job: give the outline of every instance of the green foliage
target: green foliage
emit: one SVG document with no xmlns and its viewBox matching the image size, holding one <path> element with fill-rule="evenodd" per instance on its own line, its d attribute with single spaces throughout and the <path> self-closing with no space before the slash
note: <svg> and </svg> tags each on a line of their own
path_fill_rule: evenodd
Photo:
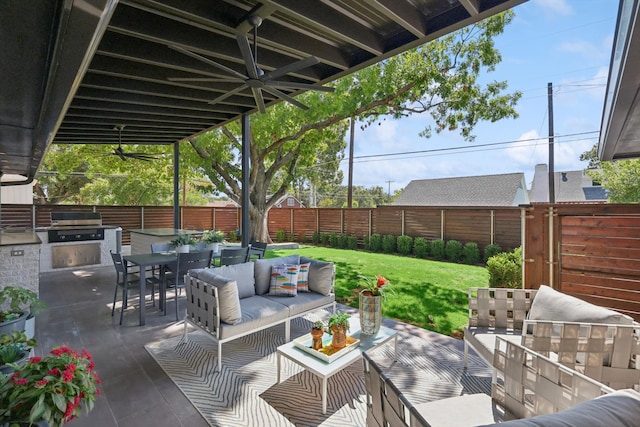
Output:
<svg viewBox="0 0 640 427">
<path fill-rule="evenodd" d="M 300 234 L 300 243 L 305 244 L 308 242 L 308 238 L 306 234 L 304 232 Z"/>
<path fill-rule="evenodd" d="M 184 234 L 179 234 L 176 238 L 170 241 L 170 244 L 175 247 L 177 247 L 187 245 L 192 245 L 196 243 L 196 239 L 191 236 L 192 235 Z"/>
<path fill-rule="evenodd" d="M 322 233 L 321 236 L 321 243 L 328 246 L 330 242 L 331 235 L 328 233 Z"/>
<path fill-rule="evenodd" d="M 489 258 L 498 254 L 503 251 L 499 245 L 495 244 L 490 244 L 486 246 L 485 246 L 483 258 L 484 263 L 486 264 Z"/>
<path fill-rule="evenodd" d="M 286 242 L 287 238 L 287 234 L 286 231 L 281 229 L 276 232 L 276 242 L 281 243 Z"/>
<path fill-rule="evenodd" d="M 368 234 L 365 234 L 363 237 L 364 249 L 367 250 L 371 250 L 370 245 L 370 238 Z"/>
<path fill-rule="evenodd" d="M 333 231 L 330 235 L 329 242 L 329 246 L 333 248 L 338 248 L 338 237 L 336 233 L 334 232 Z"/>
<path fill-rule="evenodd" d="M 462 256 L 463 246 L 461 242 L 452 239 L 447 241 L 445 245 L 445 253 L 446 259 L 455 262 L 459 262 L 462 260 Z"/>
<path fill-rule="evenodd" d="M 522 288 L 522 252 L 521 248 L 517 248 L 510 252 L 504 252 L 490 258 L 487 262 L 487 269 L 489 273 L 489 286 L 493 287 Z"/>
<path fill-rule="evenodd" d="M 347 247 L 347 243 L 348 237 L 346 234 L 342 233 L 338 235 L 337 240 L 337 247 L 341 249 L 346 249 Z"/>
<path fill-rule="evenodd" d="M 385 235 L 382 239 L 382 249 L 384 253 L 395 253 L 396 251 L 396 240 L 395 236 L 391 235 Z"/>
<path fill-rule="evenodd" d="M 350 314 L 341 312 L 340 310 L 337 310 L 335 314 L 330 314 L 329 318 L 327 326 L 328 326 L 328 332 L 332 335 L 334 327 L 339 328 L 344 328 L 345 332 L 349 331 L 350 327 L 349 319 L 351 316 Z"/>
<path fill-rule="evenodd" d="M 356 235 L 348 235 L 347 238 L 347 248 L 352 250 L 356 250 L 358 247 L 358 240 Z"/>
<path fill-rule="evenodd" d="M 421 237 L 416 237 L 414 240 L 414 246 L 413 250 L 416 257 L 422 258 L 426 258 L 429 254 L 429 243 L 425 238 Z"/>
<path fill-rule="evenodd" d="M 464 245 L 462 253 L 462 261 L 466 264 L 474 265 L 480 262 L 480 251 L 476 242 L 469 242 Z"/>
<path fill-rule="evenodd" d="M 312 234 L 312 243 L 317 245 L 318 244 L 320 243 L 320 237 L 321 237 L 319 232 L 318 231 L 314 231 Z"/>
<path fill-rule="evenodd" d="M 227 237 L 226 240 L 228 240 L 230 242 L 236 242 L 238 239 L 238 234 L 234 231 L 230 231 L 227 233 Z"/>
<path fill-rule="evenodd" d="M 27 339 L 26 335 L 24 331 L 13 330 L 10 334 L 4 334 L 0 335 L 0 365 L 4 365 L 9 363 L 13 363 L 21 359 L 25 353 L 30 351 L 30 348 L 36 346 L 36 339 Z"/>
<path fill-rule="evenodd" d="M 640 202 L 640 159 L 625 159 L 612 162 L 601 162 L 601 170 L 588 170 L 587 173 L 593 180 L 600 183 L 608 192 L 608 201 L 615 203 L 636 203 Z"/>
<path fill-rule="evenodd" d="M 287 234 L 288 241 L 291 242 L 295 242 L 297 241 L 296 236 L 294 232 L 291 232 Z"/>
<path fill-rule="evenodd" d="M 413 240 L 410 236 L 402 235 L 397 237 L 397 244 L 398 252 L 403 255 L 410 255 L 412 251 L 413 241 Z"/>
<path fill-rule="evenodd" d="M 31 315 L 38 315 L 42 308 L 46 308 L 46 304 L 38 299 L 38 294 L 31 290 L 20 286 L 5 286 L 0 292 L 0 307 L 7 303 L 10 310 L 14 312 L 28 310 Z"/>
<path fill-rule="evenodd" d="M 382 250 L 382 237 L 379 233 L 375 233 L 370 236 L 369 242 L 370 250 L 374 252 L 381 252 Z"/>
<path fill-rule="evenodd" d="M 205 231 L 202 236 L 201 241 L 208 243 L 219 243 L 224 241 L 225 233 L 219 230 L 205 230 Z"/>
<path fill-rule="evenodd" d="M 437 239 L 430 242 L 430 249 L 431 255 L 434 259 L 438 260 L 442 260 L 445 259 L 445 244 L 443 240 L 441 239 Z"/>
</svg>

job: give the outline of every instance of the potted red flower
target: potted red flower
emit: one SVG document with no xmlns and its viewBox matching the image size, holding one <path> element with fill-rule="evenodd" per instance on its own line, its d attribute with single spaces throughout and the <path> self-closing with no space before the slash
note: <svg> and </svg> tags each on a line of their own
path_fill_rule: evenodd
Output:
<svg viewBox="0 0 640 427">
<path fill-rule="evenodd" d="M 359 311 L 361 328 L 361 332 L 366 335 L 376 335 L 380 328 L 382 319 L 382 302 L 386 297 L 385 293 L 389 284 L 389 280 L 380 275 L 376 275 L 376 280 L 374 281 L 367 277 L 360 275 L 359 277 L 362 281 L 363 285 L 359 297 Z"/>
<path fill-rule="evenodd" d="M 35 423 L 43 420 L 53 427 L 58 427 L 74 419 L 81 414 L 83 406 L 87 413 L 93 409 L 95 398 L 101 392 L 98 386 L 101 382 L 98 375 L 94 370 L 95 366 L 91 355 L 85 350 L 79 352 L 62 345 L 52 349 L 49 355 L 42 357 L 30 357 L 23 366 L 15 365 L 13 374 L 0 377 L 0 425 L 7 422 L 11 427 L 21 425 L 22 422 Z"/>
</svg>

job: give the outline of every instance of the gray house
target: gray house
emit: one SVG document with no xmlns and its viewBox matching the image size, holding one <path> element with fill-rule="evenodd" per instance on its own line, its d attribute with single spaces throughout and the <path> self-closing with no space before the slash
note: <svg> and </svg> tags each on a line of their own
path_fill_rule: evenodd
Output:
<svg viewBox="0 0 640 427">
<path fill-rule="evenodd" d="M 529 196 L 525 181 L 524 173 L 503 174 L 434 179 L 414 180 L 409 183 L 393 204 L 396 205 L 427 206 L 516 206 L 529 203 Z"/>
<path fill-rule="evenodd" d="M 554 189 L 556 202 L 607 201 L 607 193 L 605 189 L 593 182 L 584 170 L 554 172 Z M 549 202 L 549 176 L 546 163 L 536 165 L 534 177 L 529 195 L 531 202 Z"/>
</svg>

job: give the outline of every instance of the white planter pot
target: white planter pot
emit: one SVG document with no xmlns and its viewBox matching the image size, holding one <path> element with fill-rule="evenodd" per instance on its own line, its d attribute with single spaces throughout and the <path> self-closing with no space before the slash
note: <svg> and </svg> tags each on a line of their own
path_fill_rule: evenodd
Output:
<svg viewBox="0 0 640 427">
<path fill-rule="evenodd" d="M 182 245 L 176 247 L 176 253 L 186 253 L 190 252 L 190 245 Z"/>
<path fill-rule="evenodd" d="M 207 250 L 211 250 L 215 253 L 218 253 L 219 251 L 219 243 L 217 242 L 215 243 L 209 243 L 207 246 Z"/>
<path fill-rule="evenodd" d="M 27 317 L 27 318 L 25 322 L 25 333 L 28 339 L 31 339 L 35 337 L 35 316 Z"/>
</svg>

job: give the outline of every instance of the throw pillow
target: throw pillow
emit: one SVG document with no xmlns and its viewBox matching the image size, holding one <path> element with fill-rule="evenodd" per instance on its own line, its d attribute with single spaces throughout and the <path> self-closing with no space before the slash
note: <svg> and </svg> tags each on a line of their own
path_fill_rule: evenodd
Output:
<svg viewBox="0 0 640 427">
<path fill-rule="evenodd" d="M 218 267 L 211 269 L 213 273 L 225 277 L 227 277 L 236 281 L 238 285 L 238 294 L 240 299 L 246 298 L 255 295 L 255 290 L 254 267 L 253 263 L 249 262 L 250 263 L 244 263 L 226 266 Z"/>
<path fill-rule="evenodd" d="M 238 293 L 238 288 L 236 280 L 215 274 L 211 268 L 206 271 L 200 271 L 198 279 L 218 289 L 218 293 L 220 313 L 219 313 L 221 322 L 233 325 L 240 323 L 242 316 Z"/>
<path fill-rule="evenodd" d="M 282 265 L 276 265 L 272 266 L 270 286 L 268 295 L 273 296 L 297 296 L 297 279 L 299 267 L 298 265 L 292 265 L 284 264 Z"/>
<path fill-rule="evenodd" d="M 255 293 L 258 295 L 263 295 L 269 292 L 271 273 L 271 268 L 273 265 L 292 264 L 300 264 L 300 256 L 296 254 L 284 257 L 265 259 L 260 259 L 256 260 L 251 264 L 254 264 L 255 284 Z"/>
<path fill-rule="evenodd" d="M 335 275 L 335 268 L 333 263 L 329 262 L 320 261 L 304 257 L 300 257 L 300 263 L 310 263 L 309 274 L 309 290 L 326 296 L 330 295 L 333 291 Z"/>
<path fill-rule="evenodd" d="M 592 304 L 572 296 L 557 291 L 543 284 L 539 289 L 535 296 L 528 314 L 528 319 L 533 320 L 563 321 L 574 322 L 600 323 L 613 324 L 633 324 L 633 319 L 629 316 Z"/>
<path fill-rule="evenodd" d="M 297 292 L 310 292 L 308 284 L 309 284 L 308 277 L 309 277 L 310 263 L 304 263 L 298 265 L 299 269 L 297 279 Z"/>
</svg>

